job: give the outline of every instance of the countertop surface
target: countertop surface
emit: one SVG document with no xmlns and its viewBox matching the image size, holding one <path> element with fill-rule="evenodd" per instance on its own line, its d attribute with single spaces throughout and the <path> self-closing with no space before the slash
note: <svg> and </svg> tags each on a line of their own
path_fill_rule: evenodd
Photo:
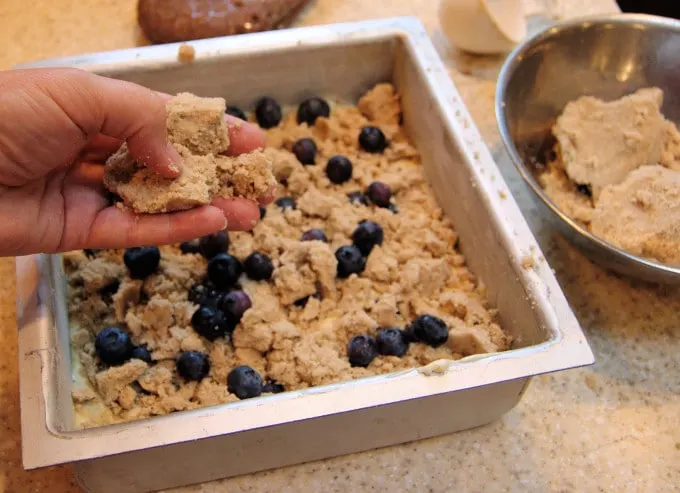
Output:
<svg viewBox="0 0 680 493">
<path fill-rule="evenodd" d="M 680 490 L 680 321 L 680 291 L 635 284 L 600 270 L 542 223 L 500 144 L 493 114 L 493 91 L 502 57 L 474 57 L 462 54 L 449 47 L 437 28 L 436 1 L 394 0 L 317 0 L 299 22 L 304 25 L 411 14 L 420 17 L 428 30 L 533 229 L 591 343 L 597 359 L 595 366 L 535 378 L 521 403 L 498 421 L 480 428 L 428 440 L 206 484 L 177 489 L 173 493 L 206 492 L 350 492 L 379 491 L 436 492 L 662 492 Z M 0 3 L 1 70 L 24 61 L 134 46 L 145 43 L 136 25 L 135 0 L 70 0 L 36 1 L 5 0 Z M 15 307 L 15 281 L 13 259 L 2 259 L 0 269 L 0 492 L 79 492 L 69 466 L 24 472 L 21 465 Z M 562 19 L 590 13 L 617 11 L 614 0 L 540 0 Z"/>
</svg>

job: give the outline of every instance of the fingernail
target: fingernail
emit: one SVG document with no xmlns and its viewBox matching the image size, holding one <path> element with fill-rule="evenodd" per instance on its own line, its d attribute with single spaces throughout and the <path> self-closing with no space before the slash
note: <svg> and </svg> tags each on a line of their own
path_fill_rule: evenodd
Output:
<svg viewBox="0 0 680 493">
<path fill-rule="evenodd" d="M 181 168 L 182 159 L 177 151 L 172 144 L 168 142 L 166 145 L 166 149 L 169 161 L 168 168 L 171 172 L 177 175 L 181 174 L 182 166 Z"/>
<path fill-rule="evenodd" d="M 239 119 L 233 120 L 227 119 L 225 115 L 225 122 L 227 125 L 228 129 L 240 130 L 245 122 Z"/>
</svg>

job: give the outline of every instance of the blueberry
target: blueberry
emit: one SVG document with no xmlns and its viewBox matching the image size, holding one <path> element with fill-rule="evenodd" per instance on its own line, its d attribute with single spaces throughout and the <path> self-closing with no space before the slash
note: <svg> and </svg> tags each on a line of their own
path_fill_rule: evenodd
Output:
<svg viewBox="0 0 680 493">
<path fill-rule="evenodd" d="M 354 204 L 360 204 L 366 206 L 370 205 L 370 202 L 367 196 L 363 192 L 359 191 L 355 191 L 348 194 L 347 196 L 350 202 Z"/>
<path fill-rule="evenodd" d="M 365 335 L 357 335 L 350 340 L 347 347 L 347 353 L 351 366 L 356 367 L 367 367 L 377 355 L 376 342 L 371 336 Z"/>
<path fill-rule="evenodd" d="M 247 121 L 247 116 L 243 110 L 242 110 L 238 107 L 230 105 L 226 105 L 226 114 L 233 116 L 242 120 Z"/>
<path fill-rule="evenodd" d="M 129 248 L 125 250 L 123 258 L 125 264 L 129 272 L 130 277 L 134 279 L 144 279 L 156 271 L 159 265 L 160 259 L 160 250 L 153 245 L 148 247 L 139 247 Z"/>
<path fill-rule="evenodd" d="M 310 298 L 315 298 L 321 300 L 323 299 L 323 295 L 322 291 L 323 287 L 319 281 L 316 281 L 316 291 L 314 294 L 305 296 L 293 302 L 295 306 L 304 308 L 307 304 Z"/>
<path fill-rule="evenodd" d="M 149 351 L 146 346 L 138 346 L 133 349 L 131 357 L 133 359 L 138 359 L 150 364 L 152 361 L 151 353 Z"/>
<path fill-rule="evenodd" d="M 252 368 L 246 365 L 242 365 L 236 367 L 230 371 L 227 377 L 227 387 L 229 392 L 234 394 L 241 399 L 245 399 L 257 397 L 262 393 L 263 384 L 261 376 Z"/>
<path fill-rule="evenodd" d="M 251 299 L 246 292 L 238 290 L 240 291 L 233 291 L 225 295 L 220 302 L 219 307 L 228 319 L 234 324 L 238 323 L 241 319 L 245 311 L 249 309 L 252 305 Z"/>
<path fill-rule="evenodd" d="M 276 200 L 275 203 L 278 207 L 280 207 L 283 212 L 287 209 L 295 210 L 297 206 L 295 200 L 291 197 L 283 197 Z"/>
<path fill-rule="evenodd" d="M 321 241 L 327 243 L 328 239 L 325 234 L 321 229 L 311 229 L 305 232 L 304 232 L 302 236 L 300 241 Z"/>
<path fill-rule="evenodd" d="M 277 126 L 281 120 L 282 116 L 281 106 L 271 97 L 263 97 L 256 103 L 255 112 L 256 119 L 260 127 L 267 129 Z"/>
<path fill-rule="evenodd" d="M 306 100 L 299 105 L 297 116 L 297 121 L 299 124 L 306 123 L 310 126 L 314 125 L 315 122 L 318 117 L 328 117 L 330 114 L 330 108 L 327 102 L 321 98 L 317 97 L 313 97 Z"/>
<path fill-rule="evenodd" d="M 194 285 L 189 289 L 188 296 L 188 300 L 199 305 L 206 306 L 217 307 L 223 295 L 224 294 L 211 286 L 207 286 L 204 284 L 199 283 Z"/>
<path fill-rule="evenodd" d="M 378 353 L 383 355 L 402 356 L 408 351 L 409 346 L 409 342 L 403 331 L 397 328 L 390 327 L 380 329 L 377 334 L 376 341 Z"/>
<path fill-rule="evenodd" d="M 210 259 L 220 253 L 226 252 L 228 250 L 230 243 L 229 234 L 225 231 L 219 231 L 217 233 L 205 236 L 199 239 L 199 251 L 206 259 Z"/>
<path fill-rule="evenodd" d="M 273 394 L 284 392 L 285 390 L 284 386 L 281 384 L 277 383 L 273 381 L 269 381 L 269 382 L 264 383 L 262 387 L 262 393 L 275 393 Z"/>
<path fill-rule="evenodd" d="M 385 208 L 389 208 L 392 194 L 389 186 L 384 183 L 377 181 L 373 181 L 369 186 L 366 193 L 370 201 L 374 204 L 380 207 Z"/>
<path fill-rule="evenodd" d="M 382 245 L 384 237 L 383 228 L 378 224 L 372 221 L 361 221 L 352 234 L 353 245 L 354 244 L 364 256 L 368 256 L 375 245 Z"/>
<path fill-rule="evenodd" d="M 122 203 L 123 199 L 118 195 L 112 192 L 108 191 L 107 190 L 104 194 L 105 199 L 107 202 L 108 206 L 113 206 L 117 204 L 118 203 Z"/>
<path fill-rule="evenodd" d="M 209 261 L 207 269 L 208 279 L 214 284 L 217 289 L 226 290 L 234 286 L 243 272 L 243 268 L 240 261 L 232 255 L 225 253 L 219 253 Z"/>
<path fill-rule="evenodd" d="M 83 251 L 88 258 L 93 258 L 102 250 L 96 249 L 84 249 Z"/>
<path fill-rule="evenodd" d="M 119 365 L 127 361 L 131 358 L 134 348 L 134 346 L 127 332 L 117 327 L 107 327 L 100 331 L 95 338 L 95 350 L 101 361 L 107 365 Z"/>
<path fill-rule="evenodd" d="M 351 161 L 346 157 L 341 155 L 337 155 L 330 158 L 327 163 L 326 169 L 326 173 L 330 181 L 336 184 L 341 184 L 351 179 L 353 167 Z"/>
<path fill-rule="evenodd" d="M 592 197 L 592 191 L 590 185 L 578 184 L 576 187 L 578 192 L 588 197 Z"/>
<path fill-rule="evenodd" d="M 383 132 L 378 127 L 367 126 L 362 129 L 359 135 L 359 145 L 366 151 L 372 153 L 379 153 L 384 151 L 388 144 L 387 140 Z"/>
<path fill-rule="evenodd" d="M 314 141 L 310 138 L 302 138 L 295 142 L 292 147 L 292 151 L 295 155 L 300 163 L 304 165 L 314 165 L 317 151 L 317 147 Z"/>
<path fill-rule="evenodd" d="M 98 292 L 103 299 L 109 299 L 117 292 L 121 282 L 117 279 L 113 279 L 112 281 L 99 289 Z"/>
<path fill-rule="evenodd" d="M 266 211 L 266 207 L 262 206 L 259 206 L 260 218 L 261 220 L 265 218 L 267 210 Z"/>
<path fill-rule="evenodd" d="M 437 347 L 440 346 L 448 340 L 448 328 L 443 320 L 435 316 L 429 315 L 421 315 L 414 320 L 410 326 L 410 330 L 416 340 L 423 342 L 433 347 Z"/>
<path fill-rule="evenodd" d="M 293 302 L 293 305 L 299 307 L 304 308 L 307 304 L 311 296 L 312 295 L 307 295 Z"/>
<path fill-rule="evenodd" d="M 402 330 L 402 334 L 405 342 L 410 344 L 412 342 L 419 342 L 417 338 L 413 334 L 411 326 L 407 326 L 405 330 Z"/>
<path fill-rule="evenodd" d="M 192 240 L 190 241 L 184 242 L 179 245 L 179 247 L 182 253 L 187 254 L 200 253 L 200 249 L 199 240 Z"/>
<path fill-rule="evenodd" d="M 227 320 L 223 312 L 213 307 L 207 306 L 201 306 L 193 315 L 191 319 L 191 324 L 194 330 L 200 335 L 211 341 L 224 336 L 229 333 L 233 332 L 235 326 L 233 322 Z"/>
<path fill-rule="evenodd" d="M 249 278 L 258 281 L 269 280 L 273 274 L 274 268 L 273 264 L 270 258 L 261 252 L 253 252 L 245 259 L 244 264 L 245 272 Z"/>
<path fill-rule="evenodd" d="M 357 247 L 353 246 L 342 246 L 336 250 L 335 255 L 338 263 L 337 266 L 337 276 L 340 278 L 348 278 L 352 273 L 360 274 L 365 268 L 366 260 Z"/>
<path fill-rule="evenodd" d="M 207 355 L 199 351 L 187 351 L 182 353 L 181 353 L 177 360 L 176 365 L 177 371 L 181 377 L 187 380 L 200 381 L 208 375 L 210 371 L 210 363 Z"/>
<path fill-rule="evenodd" d="M 203 304 L 202 302 L 206 289 L 202 284 L 199 283 L 192 285 L 188 292 L 187 297 L 188 295 L 188 300 L 194 303 L 199 304 Z"/>
</svg>

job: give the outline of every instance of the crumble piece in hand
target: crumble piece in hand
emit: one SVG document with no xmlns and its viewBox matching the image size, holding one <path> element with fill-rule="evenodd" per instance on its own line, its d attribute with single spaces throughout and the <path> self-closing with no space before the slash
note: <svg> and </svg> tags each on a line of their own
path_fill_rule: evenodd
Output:
<svg viewBox="0 0 680 493">
<path fill-rule="evenodd" d="M 183 159 L 183 173 L 174 180 L 162 177 L 134 159 L 125 144 L 107 161 L 104 182 L 107 189 L 121 197 L 124 205 L 139 213 L 161 213 L 183 210 L 208 204 L 216 197 L 242 197 L 256 201 L 270 192 L 276 182 L 271 170 L 272 164 L 267 154 L 259 150 L 235 157 L 220 155 L 229 148 L 228 128 L 224 120 L 225 102 L 222 98 L 202 98 L 183 92 L 167 103 L 168 116 L 167 120 L 168 138 Z"/>
</svg>

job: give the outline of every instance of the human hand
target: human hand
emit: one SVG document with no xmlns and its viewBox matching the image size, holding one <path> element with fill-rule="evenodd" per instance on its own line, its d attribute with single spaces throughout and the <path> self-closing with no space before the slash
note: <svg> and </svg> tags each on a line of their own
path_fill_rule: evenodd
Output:
<svg viewBox="0 0 680 493">
<path fill-rule="evenodd" d="M 181 161 L 174 148 L 167 143 L 165 127 L 165 100 L 167 96 L 131 83 L 105 78 L 77 69 L 40 69 L 0 72 L 0 255 L 22 255 L 40 252 L 56 252 L 87 248 L 118 248 L 185 241 L 222 230 L 228 221 L 228 230 L 249 229 L 259 218 L 258 204 L 242 199 L 217 199 L 211 205 L 176 213 L 152 215 L 139 215 L 110 205 L 102 183 L 105 159 L 125 141 L 134 157 L 163 176 L 174 177 L 181 173 Z M 231 145 L 230 153 L 239 154 L 264 146 L 264 136 L 258 128 L 249 124 L 229 125 Z M 227 116 L 228 123 L 236 123 L 236 118 Z"/>
</svg>

